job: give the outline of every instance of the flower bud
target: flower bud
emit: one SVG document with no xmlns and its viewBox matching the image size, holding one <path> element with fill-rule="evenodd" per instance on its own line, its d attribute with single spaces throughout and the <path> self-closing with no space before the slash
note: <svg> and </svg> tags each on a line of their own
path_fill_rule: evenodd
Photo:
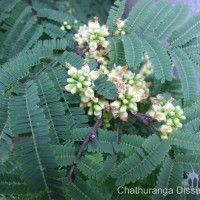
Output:
<svg viewBox="0 0 200 200">
<path fill-rule="evenodd" d="M 124 95 L 121 93 L 119 93 L 118 97 L 120 97 L 118 98 L 122 100 L 125 99 Z"/>
<path fill-rule="evenodd" d="M 175 116 L 175 112 L 172 111 L 168 114 L 171 116 Z"/>
<path fill-rule="evenodd" d="M 186 118 L 186 117 L 182 115 L 183 116 L 180 116 L 181 121 L 182 120 L 185 120 Z"/>
<path fill-rule="evenodd" d="M 69 30 L 71 30 L 71 26 L 69 25 L 68 25 L 65 27 Z"/>
<path fill-rule="evenodd" d="M 89 81 L 85 81 L 84 80 L 83 85 L 88 87 L 91 86 L 91 82 Z"/>
<path fill-rule="evenodd" d="M 71 92 L 71 90 L 74 86 L 74 84 L 69 84 L 65 86 L 64 89 L 69 92 Z"/>
<path fill-rule="evenodd" d="M 182 126 L 182 122 L 181 124 L 180 122 L 175 125 L 179 128 L 182 128 L 183 124 Z"/>
<path fill-rule="evenodd" d="M 103 109 L 98 105 L 94 105 L 94 110 L 99 111 Z"/>
<path fill-rule="evenodd" d="M 93 115 L 93 108 L 91 106 L 88 111 L 88 115 L 91 115 L 89 116 Z"/>
<path fill-rule="evenodd" d="M 59 28 L 64 31 L 66 29 L 64 28 L 66 27 L 62 26 Z"/>
<path fill-rule="evenodd" d="M 120 112 L 126 112 L 127 108 L 127 106 L 126 105 L 122 105 L 120 109 Z"/>
<path fill-rule="evenodd" d="M 77 93 L 77 87 L 75 85 L 71 90 L 72 95 L 73 94 Z"/>
<path fill-rule="evenodd" d="M 81 89 L 82 87 L 82 85 L 79 81 L 77 84 L 77 88 Z"/>
<path fill-rule="evenodd" d="M 85 77 L 84 76 L 80 76 L 79 78 L 79 82 L 80 80 L 81 82 L 85 80 Z"/>
<path fill-rule="evenodd" d="M 123 104 L 128 104 L 128 100 L 126 99 L 124 99 L 123 102 Z"/>
<path fill-rule="evenodd" d="M 177 118 L 176 118 L 173 120 L 176 125 L 181 122 L 180 121 L 178 118 Z"/>
<path fill-rule="evenodd" d="M 77 81 L 72 78 L 68 78 L 67 81 L 69 83 L 75 83 Z"/>
</svg>

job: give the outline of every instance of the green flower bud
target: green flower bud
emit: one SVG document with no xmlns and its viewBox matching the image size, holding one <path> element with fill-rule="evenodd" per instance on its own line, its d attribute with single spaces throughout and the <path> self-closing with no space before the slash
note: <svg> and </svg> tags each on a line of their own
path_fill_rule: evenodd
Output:
<svg viewBox="0 0 200 200">
<path fill-rule="evenodd" d="M 175 111 L 174 113 L 173 111 L 168 114 L 171 116 L 175 116 Z"/>
<path fill-rule="evenodd" d="M 135 84 L 134 83 L 134 81 L 133 80 L 129 80 L 128 84 L 129 83 L 131 85 Z"/>
<path fill-rule="evenodd" d="M 81 82 L 85 80 L 85 77 L 84 76 L 80 76 L 79 78 L 79 82 L 80 80 Z"/>
<path fill-rule="evenodd" d="M 126 105 L 122 105 L 120 109 L 120 112 L 126 112 L 127 108 L 127 106 Z"/>
<path fill-rule="evenodd" d="M 77 84 L 77 88 L 81 89 L 82 87 L 82 85 L 79 81 Z"/>
<path fill-rule="evenodd" d="M 75 83 L 77 81 L 72 78 L 68 78 L 67 81 L 69 83 Z"/>
<path fill-rule="evenodd" d="M 84 80 L 83 85 L 88 87 L 91 86 L 91 82 L 89 81 L 85 81 Z"/>
<path fill-rule="evenodd" d="M 72 28 L 70 27 L 72 26 L 68 25 L 65 27 L 69 30 Z"/>
<path fill-rule="evenodd" d="M 173 120 L 175 124 L 181 123 L 179 122 L 181 121 L 177 118 L 176 118 Z"/>
<path fill-rule="evenodd" d="M 186 118 L 186 117 L 182 115 L 183 116 L 178 117 L 182 120 L 185 120 Z"/>
<path fill-rule="evenodd" d="M 88 111 L 88 115 L 93 115 L 93 108 L 91 106 Z"/>
<path fill-rule="evenodd" d="M 66 25 L 69 23 L 66 21 L 65 20 L 63 24 Z"/>
<path fill-rule="evenodd" d="M 130 109 L 134 109 L 135 108 L 135 104 L 131 103 L 129 103 L 128 106 Z"/>
<path fill-rule="evenodd" d="M 123 100 L 124 99 L 125 99 L 124 95 L 121 93 L 119 93 L 119 97 L 118 95 L 119 99 Z"/>
<path fill-rule="evenodd" d="M 77 87 L 75 85 L 71 90 L 72 95 L 73 94 L 77 93 Z"/>
<path fill-rule="evenodd" d="M 128 104 L 128 100 L 126 99 L 124 99 L 123 102 L 123 104 Z"/>
<path fill-rule="evenodd" d="M 90 102 L 88 102 L 88 107 L 91 107 L 92 105 L 92 103 Z"/>
<path fill-rule="evenodd" d="M 98 105 L 94 105 L 94 110 L 99 111 L 103 109 Z"/>
</svg>

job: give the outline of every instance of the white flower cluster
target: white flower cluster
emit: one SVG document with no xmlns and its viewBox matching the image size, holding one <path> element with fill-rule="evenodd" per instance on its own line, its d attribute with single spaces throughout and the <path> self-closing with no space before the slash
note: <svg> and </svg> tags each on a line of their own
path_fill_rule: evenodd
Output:
<svg viewBox="0 0 200 200">
<path fill-rule="evenodd" d="M 116 66 L 118 67 L 114 67 L 108 75 L 108 80 L 112 81 L 116 86 L 118 90 L 119 94 L 118 98 L 113 102 L 110 104 L 112 113 L 115 118 L 119 117 L 123 121 L 127 121 L 128 117 L 128 112 L 129 110 L 132 114 L 133 113 L 137 112 L 137 102 L 140 102 L 145 99 L 149 96 L 149 90 L 146 83 L 140 74 L 134 75 L 131 71 L 127 70 L 127 66 L 122 67 L 120 66 Z"/>
<path fill-rule="evenodd" d="M 102 116 L 102 110 L 105 109 L 105 110 L 109 109 L 109 103 L 103 97 L 99 99 L 100 98 L 95 97 L 94 89 L 94 83 L 93 81 L 97 79 L 99 76 L 101 72 L 99 71 L 90 70 L 89 66 L 85 63 L 80 70 L 72 66 L 68 63 L 67 62 L 66 66 L 68 69 L 68 75 L 71 77 L 67 79 L 68 85 L 65 86 L 65 90 L 72 93 L 73 94 L 79 94 L 81 99 L 81 106 L 84 107 L 89 107 L 88 114 L 89 115 L 93 115 L 93 114 L 99 118 Z"/>
<path fill-rule="evenodd" d="M 143 53 L 142 59 L 142 63 L 144 63 L 141 68 L 140 73 L 143 77 L 146 77 L 153 73 L 153 68 L 152 64 L 149 59 L 149 55 L 148 57 L 147 53 Z"/>
<path fill-rule="evenodd" d="M 148 114 L 152 117 L 156 119 L 160 122 L 163 122 L 163 124 L 160 128 L 160 130 L 162 134 L 162 139 L 168 139 L 168 137 L 169 133 L 182 127 L 182 125 L 181 120 L 185 120 L 186 118 L 183 114 L 183 110 L 179 107 L 181 106 L 175 106 L 171 103 L 175 100 L 172 98 L 170 98 L 169 101 L 166 102 L 166 101 L 162 95 L 159 94 L 155 97 L 151 97 L 150 99 L 152 103 L 152 107 L 151 108 L 147 113 Z"/>
<path fill-rule="evenodd" d="M 88 115 L 94 115 L 99 119 L 102 115 L 102 110 L 108 111 L 110 110 L 114 118 L 119 118 L 123 121 L 128 121 L 128 111 L 133 112 L 131 113 L 137 112 L 137 103 L 145 99 L 149 96 L 149 90 L 146 83 L 143 79 L 140 74 L 136 75 L 131 72 L 132 71 L 127 70 L 127 66 L 122 67 L 120 66 L 114 67 L 108 75 L 108 80 L 113 82 L 116 86 L 120 95 L 112 102 L 110 104 L 105 98 L 95 94 L 94 89 L 95 86 L 93 81 L 97 79 L 102 71 L 90 71 L 89 66 L 86 64 L 79 70 L 67 63 L 68 73 L 71 77 L 67 79 L 68 85 L 65 86 L 65 90 L 73 94 L 78 93 L 81 98 L 81 107 L 89 107 Z"/>
<path fill-rule="evenodd" d="M 65 20 L 60 28 L 60 29 L 64 31 L 65 30 L 71 30 L 72 29 L 72 25 L 70 25 L 70 23 L 66 21 Z M 75 25 L 79 22 L 77 20 L 74 20 L 74 25 Z"/>
<path fill-rule="evenodd" d="M 107 38 L 109 35 L 108 28 L 106 25 L 100 26 L 99 22 L 98 21 L 98 17 L 94 17 L 95 21 L 90 21 L 88 22 L 88 26 L 86 25 L 80 26 L 78 33 L 74 35 L 74 40 L 77 41 L 80 48 L 85 51 L 86 60 L 88 61 L 92 59 L 96 59 L 97 62 L 104 66 L 106 66 L 108 63 L 108 53 L 110 49 L 110 45 L 107 39 Z"/>
</svg>

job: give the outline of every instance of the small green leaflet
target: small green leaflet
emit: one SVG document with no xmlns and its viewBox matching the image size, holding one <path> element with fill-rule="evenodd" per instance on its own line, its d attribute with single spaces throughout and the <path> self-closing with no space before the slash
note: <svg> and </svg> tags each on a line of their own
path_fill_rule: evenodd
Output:
<svg viewBox="0 0 200 200">
<path fill-rule="evenodd" d="M 96 90 L 98 94 L 102 95 L 107 99 L 113 99 L 113 98 L 118 96 L 118 92 L 116 87 L 115 84 L 110 81 L 108 81 L 106 76 L 104 75 L 100 75 L 98 79 L 95 81 L 94 82 L 95 86 L 95 90 Z"/>
</svg>

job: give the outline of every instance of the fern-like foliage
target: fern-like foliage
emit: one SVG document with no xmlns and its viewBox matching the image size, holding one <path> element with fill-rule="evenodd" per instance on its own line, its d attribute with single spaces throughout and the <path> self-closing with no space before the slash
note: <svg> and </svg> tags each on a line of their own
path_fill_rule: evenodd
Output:
<svg viewBox="0 0 200 200">
<path fill-rule="evenodd" d="M 142 60 L 142 56 L 143 48 L 142 44 L 138 37 L 135 33 L 131 32 L 130 34 L 123 36 L 122 40 L 123 42 L 124 47 L 125 55 L 126 60 L 129 67 L 134 69 L 136 70 L 140 64 Z"/>
<path fill-rule="evenodd" d="M 116 86 L 110 81 L 108 81 L 106 76 L 102 75 L 101 74 L 97 80 L 95 80 L 95 86 L 96 86 L 95 88 L 97 92 L 97 93 L 102 95 L 108 99 L 115 99 L 113 98 L 118 96 L 118 95 Z"/>
<path fill-rule="evenodd" d="M 51 148 L 48 136 L 49 129 L 48 120 L 45 119 L 45 115 L 43 113 L 43 109 L 38 106 L 39 100 L 37 88 L 36 84 L 34 82 L 30 82 L 25 86 L 23 95 L 16 97 L 11 97 L 9 105 L 10 107 L 10 114 L 11 128 L 14 134 L 20 134 L 24 133 L 28 134 L 26 139 L 15 146 L 16 152 L 16 157 L 18 157 L 21 166 L 23 170 L 24 179 L 29 186 L 29 190 L 33 192 L 44 189 L 45 193 L 45 198 L 52 199 L 59 194 L 61 198 L 63 196 L 62 192 L 60 188 L 62 186 L 61 182 L 57 180 L 59 175 L 54 174 L 52 177 L 51 171 L 56 167 L 56 163 L 53 156 L 53 151 L 50 150 Z M 38 176 L 35 180 L 30 178 L 34 176 Z M 55 183 L 50 184 L 48 180 L 53 180 L 51 181 Z M 27 159 L 29 164 L 27 167 Z"/>
<path fill-rule="evenodd" d="M 167 53 L 167 51 L 158 40 L 154 37 L 147 36 L 149 37 L 145 37 L 144 43 L 144 47 L 150 57 L 150 59 L 153 65 L 155 71 L 155 75 L 157 79 L 161 79 L 162 82 L 165 82 L 165 80 L 171 81 L 172 79 L 172 67 L 170 59 Z"/>
<path fill-rule="evenodd" d="M 169 148 L 169 142 L 167 141 L 159 141 L 159 139 L 156 135 L 152 135 L 154 136 L 150 136 L 147 140 L 145 140 L 142 146 L 142 148 L 139 148 L 136 153 L 124 160 L 114 172 L 113 177 L 117 179 L 116 185 L 117 184 L 118 185 L 136 181 L 138 179 L 145 178 L 150 172 L 154 170 L 156 166 L 160 164 L 162 160 Z"/>
<path fill-rule="evenodd" d="M 195 77 L 200 65 L 200 46 L 199 33 L 200 15 L 197 14 L 191 18 L 187 18 L 188 8 L 181 4 L 172 4 L 165 0 L 155 1 L 141 0 L 133 7 L 124 23 L 123 32 L 118 27 L 124 18 L 125 0 L 118 0 L 111 6 L 112 1 L 92 0 L 83 1 L 75 0 L 62 1 L 51 0 L 47 1 L 43 0 L 15 0 L 11 1 L 1 0 L 0 6 L 0 132 L 0 199 L 63 200 L 72 198 L 76 200 L 89 199 L 109 200 L 116 199 L 171 199 L 199 199 L 196 194 L 177 194 L 177 187 L 185 187 L 185 176 L 191 173 L 200 174 L 200 136 L 200 97 L 197 93 L 197 87 Z M 93 58 L 87 62 L 91 70 L 103 70 L 104 66 L 109 70 L 118 65 L 122 66 L 127 65 L 132 72 L 136 75 L 145 64 L 152 65 L 153 73 L 143 79 L 149 84 L 149 96 L 153 97 L 161 93 L 171 101 L 170 97 L 175 98 L 174 104 L 183 107 L 185 119 L 181 130 L 171 132 L 168 139 L 160 139 L 158 126 L 162 126 L 162 122 L 152 120 L 149 116 L 144 114 L 151 107 L 149 98 L 137 103 L 138 113 L 128 113 L 128 122 L 123 122 L 116 118 L 109 119 L 110 109 L 102 112 L 103 120 L 87 115 L 88 111 L 87 107 L 80 107 L 80 97 L 64 90 L 69 76 L 65 65 L 68 63 L 80 70 L 86 61 L 85 54 L 89 49 L 83 49 L 81 56 L 76 53 L 76 43 L 73 38 L 80 25 L 92 19 L 94 15 L 98 16 L 100 24 L 108 26 L 109 36 L 105 39 L 109 41 L 108 52 L 105 56 L 106 62 L 99 63 Z M 109 103 L 119 99 L 119 92 L 115 84 L 108 80 L 108 76 L 101 75 L 90 85 L 99 99 L 102 95 Z M 173 193 L 161 194 L 120 194 L 123 188 L 137 188 L 173 189 Z M 62 30 L 64 22 L 68 24 L 68 29 Z M 104 50 L 104 46 L 100 46 L 96 49 Z M 140 121 L 134 116 L 140 116 Z"/>
<path fill-rule="evenodd" d="M 125 5 L 126 1 L 124 0 L 117 0 L 111 8 L 108 16 L 107 24 L 110 32 L 113 32 L 116 28 L 116 24 L 117 20 L 121 18 L 124 12 Z"/>
</svg>

